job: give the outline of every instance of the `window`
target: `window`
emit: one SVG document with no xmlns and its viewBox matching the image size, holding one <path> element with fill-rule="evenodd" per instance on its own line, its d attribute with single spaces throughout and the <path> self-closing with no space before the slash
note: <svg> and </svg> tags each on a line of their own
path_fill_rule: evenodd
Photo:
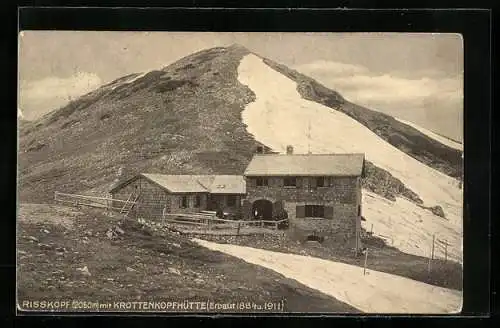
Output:
<svg viewBox="0 0 500 328">
<path fill-rule="evenodd" d="M 356 215 L 361 216 L 361 205 L 358 205 L 358 214 Z"/>
<path fill-rule="evenodd" d="M 287 187 L 296 187 L 297 183 L 297 181 L 296 177 L 285 177 L 284 180 L 284 186 Z"/>
<path fill-rule="evenodd" d="M 236 196 L 234 195 L 228 195 L 227 198 L 227 206 L 231 207 L 236 205 Z"/>
<path fill-rule="evenodd" d="M 268 179 L 265 177 L 259 177 L 257 178 L 256 179 L 256 185 L 259 186 L 268 186 Z"/>
<path fill-rule="evenodd" d="M 187 208 L 188 206 L 188 197 L 186 196 L 181 196 L 180 201 L 180 207 L 183 208 Z"/>
<path fill-rule="evenodd" d="M 201 201 L 201 196 L 199 195 L 195 195 L 194 200 L 194 207 L 200 207 Z"/>
<path fill-rule="evenodd" d="M 324 218 L 325 216 L 325 210 L 324 206 L 320 205 L 306 205 L 305 208 L 305 217 L 311 217 Z"/>
<path fill-rule="evenodd" d="M 325 180 L 327 179 L 324 177 L 317 177 L 316 180 L 316 186 L 319 187 L 325 187 L 326 185 Z"/>
</svg>

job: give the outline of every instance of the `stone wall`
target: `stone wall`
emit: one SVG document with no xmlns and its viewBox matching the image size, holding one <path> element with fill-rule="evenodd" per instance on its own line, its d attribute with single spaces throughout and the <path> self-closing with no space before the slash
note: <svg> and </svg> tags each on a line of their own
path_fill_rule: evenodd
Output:
<svg viewBox="0 0 500 328">
<path fill-rule="evenodd" d="M 246 181 L 247 195 L 246 199 L 250 204 L 259 199 L 266 199 L 274 203 L 278 201 L 283 201 L 284 208 L 287 212 L 291 227 L 296 229 L 305 233 L 314 232 L 320 235 L 340 235 L 349 237 L 354 235 L 359 225 L 358 206 L 361 211 L 361 182 L 359 177 L 328 177 L 326 187 L 315 187 L 308 177 L 297 177 L 297 187 L 285 187 L 283 184 L 283 178 L 273 177 L 268 177 L 268 186 L 257 186 L 255 178 L 247 177 Z M 333 216 L 331 219 L 321 218 L 297 218 L 297 206 L 303 206 L 305 205 L 318 205 L 329 206 L 333 208 Z"/>
<path fill-rule="evenodd" d="M 141 177 L 113 193 L 113 199 L 127 200 L 132 192 L 136 191 L 140 193 L 136 206 L 130 212 L 130 216 L 142 217 L 152 219 L 158 219 L 162 217 L 164 206 L 167 205 L 167 212 L 172 213 L 180 213 L 195 212 L 206 209 L 207 205 L 207 193 L 197 193 L 175 194 L 171 194 L 157 185 L 142 177 Z M 187 197 L 188 205 L 185 209 L 181 205 L 181 200 L 183 196 Z M 195 207 L 195 196 L 201 197 L 199 206 Z M 117 201 L 115 206 L 120 206 Z"/>
<path fill-rule="evenodd" d="M 248 177 L 246 180 L 246 186 L 247 192 L 246 199 L 250 202 L 260 199 L 266 199 L 272 202 L 283 200 L 287 202 L 308 204 L 312 205 L 317 204 L 333 204 L 354 205 L 354 207 L 361 203 L 361 191 L 359 178 L 355 177 L 332 177 L 328 179 L 327 187 L 311 187 L 310 180 L 308 177 L 297 177 L 297 187 L 287 187 L 283 186 L 283 178 L 273 177 L 268 177 L 268 186 L 257 187 L 255 178 Z M 357 215 L 357 208 L 353 215 Z M 352 207 L 347 208 L 352 210 Z"/>
</svg>

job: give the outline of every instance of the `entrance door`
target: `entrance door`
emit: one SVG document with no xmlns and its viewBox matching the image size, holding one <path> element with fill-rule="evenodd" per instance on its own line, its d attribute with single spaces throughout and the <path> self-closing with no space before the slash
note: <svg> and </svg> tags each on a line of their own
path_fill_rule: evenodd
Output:
<svg viewBox="0 0 500 328">
<path fill-rule="evenodd" d="M 263 199 L 262 199 L 254 201 L 252 207 L 252 215 L 254 218 L 256 213 L 258 217 L 262 217 L 262 219 L 272 219 L 273 211 L 273 205 L 271 201 Z"/>
<path fill-rule="evenodd" d="M 207 210 L 211 211 L 215 211 L 218 210 L 219 205 L 217 197 L 213 195 L 208 195 L 207 200 Z"/>
</svg>

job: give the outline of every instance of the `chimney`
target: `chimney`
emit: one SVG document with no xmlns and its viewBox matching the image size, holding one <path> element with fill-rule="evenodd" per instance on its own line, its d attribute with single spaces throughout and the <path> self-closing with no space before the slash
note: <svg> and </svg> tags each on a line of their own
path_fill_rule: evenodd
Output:
<svg viewBox="0 0 500 328">
<path fill-rule="evenodd" d="M 291 145 L 287 145 L 286 150 L 286 154 L 288 155 L 292 155 L 293 153 L 293 146 Z"/>
</svg>

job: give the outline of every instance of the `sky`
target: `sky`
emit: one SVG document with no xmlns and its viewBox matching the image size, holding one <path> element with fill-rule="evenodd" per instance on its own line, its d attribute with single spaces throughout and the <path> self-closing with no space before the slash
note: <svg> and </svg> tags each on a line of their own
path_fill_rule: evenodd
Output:
<svg viewBox="0 0 500 328">
<path fill-rule="evenodd" d="M 69 101 L 93 90 L 106 83 L 125 75 L 158 69 L 199 50 L 219 46 L 226 46 L 237 43 L 262 56 L 283 64 L 315 79 L 326 86 L 339 92 L 349 101 L 412 122 L 437 133 L 461 141 L 463 133 L 463 51 L 461 35 L 455 34 L 362 33 L 253 33 L 169 32 L 36 31 L 22 31 L 19 36 L 19 110 L 25 119 L 35 119 L 47 112 L 61 107 Z"/>
</svg>

